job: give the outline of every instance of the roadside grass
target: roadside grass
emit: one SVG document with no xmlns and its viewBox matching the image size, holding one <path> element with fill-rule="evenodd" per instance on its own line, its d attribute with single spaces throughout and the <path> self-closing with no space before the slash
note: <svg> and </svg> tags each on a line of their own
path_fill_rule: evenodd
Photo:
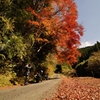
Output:
<svg viewBox="0 0 100 100">
<path fill-rule="evenodd" d="M 74 77 L 76 74 L 76 72 L 71 66 L 67 65 L 62 65 L 62 74 L 68 77 Z"/>
<path fill-rule="evenodd" d="M 11 86 L 18 85 L 18 80 L 22 80 L 20 78 L 16 78 L 16 73 L 12 72 L 8 72 L 5 74 L 0 74 L 0 87 Z"/>
<path fill-rule="evenodd" d="M 12 86 L 13 84 L 12 85 L 10 81 L 11 77 L 10 75 L 0 75 L 0 87 L 8 86 Z"/>
<path fill-rule="evenodd" d="M 25 77 L 21 77 L 17 78 L 15 73 L 11 73 L 9 72 L 4 75 L 1 75 L 0 73 L 0 87 L 11 86 L 18 85 L 18 84 L 22 85 L 24 83 Z M 54 72 L 56 68 L 56 66 L 55 68 L 56 64 L 54 65 L 52 64 L 48 64 L 48 68 L 47 72 L 49 73 L 49 78 L 52 78 L 53 77 L 55 73 Z M 63 71 L 62 75 L 66 74 L 67 70 L 69 70 L 68 66 L 62 66 L 62 71 Z M 33 81 L 33 77 L 32 79 L 29 79 Z"/>
<path fill-rule="evenodd" d="M 48 65 L 48 71 L 47 71 L 49 74 L 49 78 L 52 78 L 54 75 L 55 66 L 54 68 L 52 65 Z"/>
</svg>

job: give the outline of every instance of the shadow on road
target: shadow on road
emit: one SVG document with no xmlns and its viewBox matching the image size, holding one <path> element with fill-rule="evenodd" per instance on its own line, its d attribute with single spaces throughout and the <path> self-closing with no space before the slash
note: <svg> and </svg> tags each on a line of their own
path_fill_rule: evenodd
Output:
<svg viewBox="0 0 100 100">
<path fill-rule="evenodd" d="M 41 83 L 41 82 L 50 80 L 59 79 L 61 78 L 61 75 L 59 74 L 54 74 L 53 77 L 49 78 L 47 79 L 49 80 L 43 80 L 39 82 L 38 83 Z M 30 84 L 35 84 L 38 82 L 36 82 L 32 80 L 30 81 L 29 82 L 27 85 Z"/>
</svg>

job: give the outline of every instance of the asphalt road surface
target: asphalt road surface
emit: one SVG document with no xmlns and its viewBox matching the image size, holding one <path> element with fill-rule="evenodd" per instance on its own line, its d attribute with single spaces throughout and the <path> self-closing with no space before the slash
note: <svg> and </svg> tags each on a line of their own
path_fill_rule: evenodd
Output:
<svg viewBox="0 0 100 100">
<path fill-rule="evenodd" d="M 51 98 L 54 93 L 56 92 L 57 88 L 58 87 L 60 82 L 61 82 L 61 79 L 59 74 L 56 74 L 52 79 L 44 81 L 39 83 L 35 83 L 23 86 L 19 86 L 14 88 L 4 90 L 0 90 L 0 100 L 44 100 L 46 98 Z"/>
</svg>

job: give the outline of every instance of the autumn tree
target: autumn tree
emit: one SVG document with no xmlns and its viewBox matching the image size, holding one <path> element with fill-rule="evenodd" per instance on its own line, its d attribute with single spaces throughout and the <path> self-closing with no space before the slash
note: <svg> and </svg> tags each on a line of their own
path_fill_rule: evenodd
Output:
<svg viewBox="0 0 100 100">
<path fill-rule="evenodd" d="M 58 59 L 58 63 L 65 62 L 65 61 L 70 64 L 72 65 L 76 61 L 76 57 L 80 55 L 80 54 L 77 50 L 77 48 L 80 44 L 80 36 L 82 36 L 83 32 L 83 28 L 82 26 L 78 24 L 77 20 L 78 16 L 77 7 L 74 1 L 75 0 L 0 0 L 0 51 L 0 72 L 13 71 L 13 69 L 20 62 L 22 64 L 18 70 L 23 67 L 25 63 L 29 62 L 34 64 L 36 66 L 35 67 L 44 62 L 49 55 L 47 54 L 51 54 L 56 55 L 57 59 Z M 12 68 L 12 70 L 9 70 L 9 68 Z"/>
<path fill-rule="evenodd" d="M 47 0 L 37 1 L 35 0 L 32 6 L 27 7 L 27 11 L 29 11 L 34 16 L 33 19 L 28 20 L 29 24 L 30 22 L 30 27 L 33 26 L 35 27 L 35 34 L 34 32 L 35 40 L 36 40 L 35 43 L 37 43 L 38 46 L 35 46 L 39 48 L 36 50 L 38 54 L 43 50 L 45 56 L 46 51 L 47 52 L 46 56 L 48 54 L 47 50 L 52 51 L 56 51 L 56 57 L 58 58 L 58 62 L 62 62 L 65 61 L 70 64 L 72 64 L 77 61 L 76 58 L 78 56 L 80 56 L 80 54 L 77 49 L 80 44 L 80 36 L 84 35 L 83 34 L 83 29 L 82 25 L 79 25 L 77 21 L 78 16 L 77 7 L 74 1 L 75 0 Z M 43 49 L 45 44 L 46 47 L 48 49 Z M 38 58 L 42 56 L 41 54 Z M 50 45 L 46 46 L 48 44 Z M 52 45 L 51 47 L 49 46 Z"/>
<path fill-rule="evenodd" d="M 40 1 L 35 0 L 33 3 L 28 6 L 26 10 L 31 14 L 33 15 L 31 19 L 29 20 L 28 21 L 29 25 L 30 23 L 29 28 L 30 28 L 32 33 L 34 34 L 34 39 L 35 37 L 32 53 L 33 55 L 32 56 L 33 62 L 37 64 L 34 64 L 37 66 L 38 63 L 42 63 L 46 58 L 46 57 L 48 54 L 48 53 L 52 52 L 52 48 L 56 47 L 55 46 L 55 44 L 53 43 L 55 36 L 52 34 L 51 34 L 50 30 L 51 32 L 50 25 L 52 24 L 48 24 L 52 22 L 48 20 L 48 16 L 49 18 L 48 13 L 46 16 L 46 12 L 49 13 L 47 9 L 52 9 L 50 8 L 50 4 L 49 0 L 48 1 L 44 0 Z M 51 11 L 50 12 L 51 14 Z"/>
<path fill-rule="evenodd" d="M 0 39 L 2 53 L 0 52 L 2 56 L 3 60 L 5 57 L 10 60 L 8 61 L 13 61 L 14 63 L 16 57 L 20 59 L 19 60 L 35 62 L 34 63 L 36 66 L 38 63 L 42 63 L 45 60 L 48 53 L 55 53 L 57 58 L 58 58 L 58 62 L 62 62 L 65 61 L 70 64 L 72 64 L 76 61 L 76 57 L 80 55 L 78 51 L 77 52 L 77 48 L 80 44 L 80 36 L 82 36 L 83 32 L 83 28 L 82 26 L 78 24 L 77 19 L 78 16 L 77 7 L 74 1 L 75 0 L 28 0 L 30 1 L 24 0 L 12 0 L 14 1 L 8 0 L 0 0 L 1 5 L 0 8 L 2 9 L 0 12 L 0 28 L 1 26 L 0 35 Z"/>
</svg>

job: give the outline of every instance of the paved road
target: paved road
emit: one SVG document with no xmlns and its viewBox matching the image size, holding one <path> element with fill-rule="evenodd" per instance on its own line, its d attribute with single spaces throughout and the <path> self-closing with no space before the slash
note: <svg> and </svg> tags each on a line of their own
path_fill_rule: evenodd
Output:
<svg viewBox="0 0 100 100">
<path fill-rule="evenodd" d="M 60 75 L 58 73 L 54 78 L 46 81 L 40 82 L 42 83 L 31 84 L 24 86 L 20 86 L 18 87 L 5 90 L 0 90 L 0 100 L 43 100 L 45 98 L 50 98 L 53 93 L 56 92 L 56 89 L 58 85 L 61 81 Z"/>
</svg>

